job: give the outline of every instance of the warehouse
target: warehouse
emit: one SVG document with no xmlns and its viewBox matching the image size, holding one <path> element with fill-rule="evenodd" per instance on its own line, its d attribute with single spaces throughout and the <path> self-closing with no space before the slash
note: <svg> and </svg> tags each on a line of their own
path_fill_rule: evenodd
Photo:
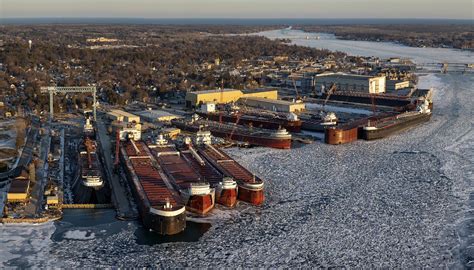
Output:
<svg viewBox="0 0 474 270">
<path fill-rule="evenodd" d="M 140 116 L 143 120 L 150 122 L 168 122 L 174 119 L 178 118 L 182 118 L 182 116 L 177 115 L 161 110 L 148 110 L 144 111 L 136 112 L 136 114 Z"/>
<path fill-rule="evenodd" d="M 134 122 L 139 123 L 140 121 L 140 117 L 122 110 L 121 110 L 114 109 L 107 113 L 107 115 L 111 121 L 130 122 L 128 123 Z"/>
<path fill-rule="evenodd" d="M 297 103 L 288 101 L 273 99 L 269 99 L 257 97 L 250 97 L 246 98 L 241 98 L 238 103 L 248 106 L 261 109 L 282 112 L 297 112 L 305 110 L 305 103 Z"/>
<path fill-rule="evenodd" d="M 325 74 L 320 74 L 315 76 L 315 90 L 321 93 L 324 93 L 330 89 L 334 83 L 337 87 L 337 91 L 344 91 L 363 92 L 372 94 L 385 93 L 386 89 L 386 76 L 370 76 L 349 74 L 337 73 L 327 73 Z"/>
<path fill-rule="evenodd" d="M 195 108 L 200 106 L 200 104 L 211 103 L 215 103 L 219 104 L 235 102 L 241 98 L 246 97 L 258 97 L 272 99 L 277 99 L 278 95 L 277 90 L 273 89 L 268 89 L 264 88 L 262 89 L 249 90 L 227 89 L 220 90 L 222 89 L 200 91 L 188 92 L 185 97 L 186 101 L 186 106 L 189 108 Z"/>
</svg>

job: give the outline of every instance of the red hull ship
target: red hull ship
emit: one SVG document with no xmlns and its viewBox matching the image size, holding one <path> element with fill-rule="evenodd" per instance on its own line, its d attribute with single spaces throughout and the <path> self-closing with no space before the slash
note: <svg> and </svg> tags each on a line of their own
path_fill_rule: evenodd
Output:
<svg viewBox="0 0 474 270">
<path fill-rule="evenodd" d="M 240 125 L 245 125 L 260 128 L 276 130 L 284 128 L 290 132 L 301 132 L 302 121 L 298 119 L 296 115 L 292 115 L 292 117 L 285 118 L 277 114 L 272 114 L 255 111 L 250 111 L 228 112 L 196 112 L 201 116 L 213 121 L 233 123 Z"/>
<path fill-rule="evenodd" d="M 104 184 L 100 167 L 100 163 L 96 152 L 97 148 L 96 141 L 86 136 L 79 150 L 79 165 L 81 169 L 81 175 L 82 185 L 93 188 L 98 189 L 103 188 Z"/>
<path fill-rule="evenodd" d="M 128 141 L 124 143 L 120 150 L 120 158 L 138 205 L 139 212 L 144 226 L 157 232 L 164 235 L 171 235 L 176 234 L 184 230 L 186 226 L 185 206 L 175 197 L 172 190 L 169 186 L 168 179 L 153 157 L 145 143 L 141 142 Z"/>
<path fill-rule="evenodd" d="M 165 173 L 172 182 L 174 187 L 178 190 L 181 196 L 186 203 L 186 209 L 191 212 L 201 215 L 207 214 L 214 206 L 214 189 L 210 188 L 209 183 L 198 174 L 194 169 L 180 154 L 180 153 L 173 144 L 167 144 L 167 141 L 160 137 L 157 141 L 157 145 L 150 145 L 150 147 L 160 165 L 163 169 Z"/>
<path fill-rule="evenodd" d="M 180 152 L 183 158 L 205 179 L 210 183 L 211 187 L 215 189 L 215 198 L 216 202 L 227 207 L 234 207 L 237 201 L 237 184 L 233 179 L 229 177 L 225 177 L 217 170 L 206 160 L 200 156 L 194 148 L 190 145 L 186 145 L 183 149 L 180 149 Z"/>
<path fill-rule="evenodd" d="M 218 170 L 223 174 L 234 179 L 237 183 L 239 188 L 238 191 L 238 199 L 255 205 L 260 205 L 264 203 L 263 181 L 244 168 L 234 160 L 224 153 L 211 145 L 202 145 L 198 147 L 198 152 Z"/>
<path fill-rule="evenodd" d="M 213 121 L 199 119 L 199 120 L 186 121 L 181 119 L 176 119 L 171 121 L 175 126 L 183 130 L 194 132 L 198 132 L 203 125 L 210 131 L 213 136 L 219 137 L 233 141 L 238 141 L 250 144 L 282 149 L 291 149 L 291 136 L 284 128 L 277 131 L 255 128 L 248 128 L 234 124 L 220 123 Z"/>
</svg>

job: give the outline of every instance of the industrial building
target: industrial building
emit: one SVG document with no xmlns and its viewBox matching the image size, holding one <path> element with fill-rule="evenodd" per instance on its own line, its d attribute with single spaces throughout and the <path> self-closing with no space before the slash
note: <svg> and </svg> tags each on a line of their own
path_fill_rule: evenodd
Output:
<svg viewBox="0 0 474 270">
<path fill-rule="evenodd" d="M 211 103 L 216 103 L 220 104 L 229 103 L 235 102 L 242 98 L 258 97 L 262 98 L 271 99 L 277 99 L 278 95 L 277 90 L 273 89 L 267 89 L 262 89 L 245 90 L 231 89 L 221 89 L 201 91 L 188 92 L 185 97 L 186 103 L 186 107 L 192 108 L 199 107 L 200 104 Z"/>
<path fill-rule="evenodd" d="M 337 87 L 337 91 L 344 91 L 361 92 L 373 94 L 385 93 L 386 89 L 386 76 L 370 76 L 349 74 L 337 73 L 327 73 L 325 74 L 320 74 L 315 76 L 315 88 L 317 92 L 324 93 L 330 89 L 334 83 Z"/>
<path fill-rule="evenodd" d="M 177 115 L 161 110 L 144 110 L 146 111 L 134 112 L 142 119 L 149 122 L 168 122 L 172 120 L 177 118 L 181 118 L 182 116 Z"/>
<path fill-rule="evenodd" d="M 122 110 L 121 110 L 114 109 L 107 113 L 108 118 L 112 121 L 129 122 L 129 123 L 133 122 L 140 123 L 140 117 L 138 116 Z"/>
<path fill-rule="evenodd" d="M 239 103 L 247 106 L 261 109 L 281 112 L 297 112 L 305 110 L 305 103 L 300 103 L 281 100 L 274 99 L 270 99 L 258 97 L 250 97 L 246 98 L 240 98 Z"/>
</svg>

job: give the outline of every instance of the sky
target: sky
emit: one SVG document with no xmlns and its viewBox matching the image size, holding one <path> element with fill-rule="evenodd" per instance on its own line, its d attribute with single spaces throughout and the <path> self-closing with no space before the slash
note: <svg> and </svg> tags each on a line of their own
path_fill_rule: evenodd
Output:
<svg viewBox="0 0 474 270">
<path fill-rule="evenodd" d="M 104 18 L 315 18 L 419 18 L 452 19 L 474 19 L 474 0 L 127 0 L 0 0 L 0 18 L 36 18 L 47 17 L 76 18 L 81 17 Z"/>
</svg>

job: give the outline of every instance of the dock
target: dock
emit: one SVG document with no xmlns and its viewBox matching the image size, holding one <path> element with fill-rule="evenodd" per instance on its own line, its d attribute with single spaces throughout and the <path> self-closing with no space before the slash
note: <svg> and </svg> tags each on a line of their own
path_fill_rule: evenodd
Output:
<svg viewBox="0 0 474 270">
<path fill-rule="evenodd" d="M 138 213 L 131 207 L 126 188 L 120 184 L 120 176 L 112 171 L 111 171 L 114 166 L 112 158 L 110 138 L 107 134 L 107 130 L 102 118 L 100 116 L 97 120 L 97 125 L 98 133 L 97 131 L 98 144 L 101 149 L 105 166 L 104 171 L 108 180 L 111 190 L 112 196 L 112 200 L 116 208 L 117 212 L 117 217 L 120 219 L 137 219 Z"/>
</svg>

